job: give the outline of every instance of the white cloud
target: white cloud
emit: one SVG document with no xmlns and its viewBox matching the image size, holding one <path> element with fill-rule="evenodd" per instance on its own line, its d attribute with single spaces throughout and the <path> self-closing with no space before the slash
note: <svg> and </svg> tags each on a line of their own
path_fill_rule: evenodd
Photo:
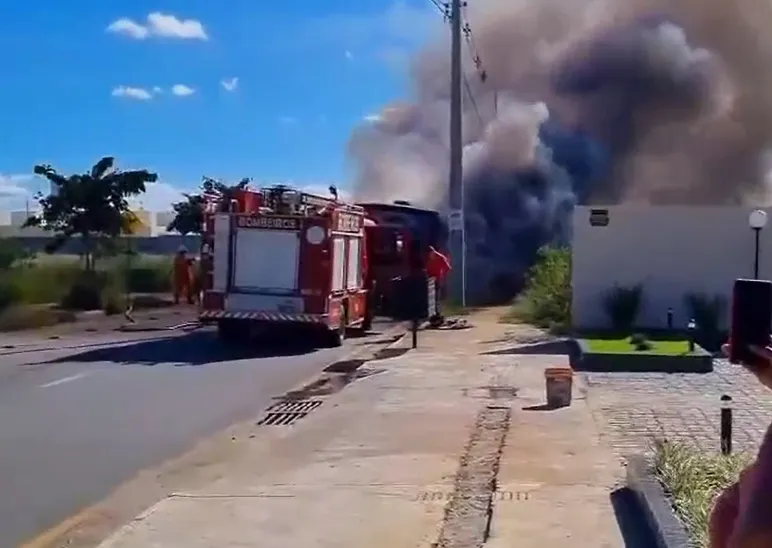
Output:
<svg viewBox="0 0 772 548">
<path fill-rule="evenodd" d="M 156 94 L 161 94 L 163 93 L 163 89 L 162 88 L 158 86 L 154 86 L 153 89 L 153 93 Z"/>
<path fill-rule="evenodd" d="M 0 199 L 9 198 L 20 196 L 29 196 L 29 190 L 24 186 L 24 182 L 29 180 L 34 176 L 28 175 L 6 175 L 0 174 Z"/>
<path fill-rule="evenodd" d="M 164 37 L 172 37 L 186 39 L 191 39 L 208 40 L 208 36 L 201 22 L 194 19 L 189 19 L 181 20 L 172 15 L 168 15 L 157 12 L 148 15 L 148 23 L 152 33 Z"/>
<path fill-rule="evenodd" d="M 347 50 L 346 50 L 344 54 L 347 60 L 353 60 L 353 55 L 351 51 Z"/>
<path fill-rule="evenodd" d="M 146 101 L 152 99 L 152 93 L 143 88 L 124 86 L 118 86 L 112 90 L 112 96 L 117 97 L 123 97 L 138 100 Z"/>
<path fill-rule="evenodd" d="M 35 194 L 40 191 L 48 194 L 49 188 L 49 183 L 43 178 L 30 174 L 0 174 L 0 211 L 18 211 L 25 210 L 28 205 L 32 207 L 36 205 Z"/>
<path fill-rule="evenodd" d="M 376 123 L 382 121 L 382 116 L 379 114 L 371 114 L 364 117 L 364 120 L 371 123 Z"/>
<path fill-rule="evenodd" d="M 143 40 L 151 36 L 182 39 L 205 40 L 209 38 L 203 25 L 200 21 L 193 19 L 179 19 L 175 16 L 154 11 L 147 16 L 146 24 L 141 24 L 129 18 L 120 18 L 109 25 L 106 30 L 112 33 L 125 35 L 134 39 Z"/>
<path fill-rule="evenodd" d="M 178 187 L 166 182 L 158 181 L 158 182 L 146 184 L 146 192 L 139 196 L 128 199 L 131 208 L 142 208 L 149 211 L 160 212 L 167 212 L 172 210 L 171 204 L 184 200 L 183 190 Z"/>
<path fill-rule="evenodd" d="M 231 77 L 233 78 L 221 80 L 221 84 L 224 89 L 229 92 L 235 91 L 238 86 L 239 81 L 239 77 Z"/>
<path fill-rule="evenodd" d="M 107 31 L 117 34 L 121 34 L 140 40 L 147 38 L 149 34 L 149 29 L 146 27 L 137 23 L 130 19 L 126 18 L 122 18 L 113 22 L 107 27 Z"/>
<path fill-rule="evenodd" d="M 174 95 L 182 97 L 189 96 L 195 93 L 195 89 L 182 84 L 177 84 L 172 87 L 172 92 Z"/>
</svg>

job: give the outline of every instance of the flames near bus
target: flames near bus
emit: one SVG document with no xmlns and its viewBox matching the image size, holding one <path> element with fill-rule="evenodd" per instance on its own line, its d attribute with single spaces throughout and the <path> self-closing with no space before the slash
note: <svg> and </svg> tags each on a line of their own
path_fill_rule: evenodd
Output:
<svg viewBox="0 0 772 548">
<path fill-rule="evenodd" d="M 227 340 L 243 340 L 255 332 L 281 328 L 306 329 L 323 335 L 331 346 L 341 345 L 349 329 L 369 329 L 376 314 L 388 314 L 391 282 L 409 273 L 416 265 L 416 257 L 425 257 L 430 246 L 438 245 L 442 236 L 437 212 L 412 208 L 406 204 L 351 204 L 333 197 L 324 197 L 283 187 L 270 187 L 257 190 L 242 190 L 229 201 L 214 195 L 207 205 L 201 255 L 202 261 L 203 294 L 200 315 L 201 321 L 216 323 L 221 337 Z"/>
</svg>

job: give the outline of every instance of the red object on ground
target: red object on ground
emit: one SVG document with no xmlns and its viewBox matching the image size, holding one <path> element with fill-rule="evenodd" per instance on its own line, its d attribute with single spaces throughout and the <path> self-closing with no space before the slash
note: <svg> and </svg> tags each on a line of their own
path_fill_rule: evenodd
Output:
<svg viewBox="0 0 772 548">
<path fill-rule="evenodd" d="M 429 277 L 433 277 L 439 281 L 443 281 L 445 277 L 452 268 L 449 259 L 445 256 L 437 251 L 434 247 L 430 247 L 427 260 L 426 271 Z"/>
</svg>

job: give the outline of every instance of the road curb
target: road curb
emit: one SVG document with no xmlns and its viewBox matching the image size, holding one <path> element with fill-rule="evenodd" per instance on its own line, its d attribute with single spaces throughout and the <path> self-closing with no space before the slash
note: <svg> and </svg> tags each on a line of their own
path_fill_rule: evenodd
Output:
<svg viewBox="0 0 772 548">
<path fill-rule="evenodd" d="M 626 484 L 634 492 L 658 548 L 689 548 L 693 546 L 685 527 L 674 513 L 669 499 L 666 494 L 662 485 L 654 474 L 653 465 L 650 460 L 640 455 L 633 455 L 626 458 L 627 463 Z"/>
<path fill-rule="evenodd" d="M 163 336 L 154 336 L 150 335 L 126 339 L 119 339 L 101 342 L 96 342 L 77 344 L 69 344 L 65 343 L 57 346 L 47 346 L 43 347 L 32 344 L 20 345 L 8 345 L 8 347 L 0 349 L 0 357 L 13 355 L 64 350 L 71 350 L 94 349 L 101 347 L 119 345 L 174 338 L 180 335 L 173 332 L 168 332 Z M 178 330 L 181 334 L 183 330 Z M 143 332 L 136 332 L 139 334 Z"/>
<path fill-rule="evenodd" d="M 373 348 L 379 346 L 376 341 L 363 346 L 350 348 L 336 359 L 324 363 L 322 370 L 314 373 L 310 375 L 279 396 L 274 397 L 275 402 L 280 402 L 287 399 L 289 395 L 303 392 L 308 386 L 332 375 L 324 370 L 338 362 L 353 360 L 361 360 L 365 362 L 373 360 L 376 356 L 379 350 L 391 348 L 405 338 L 407 334 L 405 325 L 399 323 L 389 327 L 386 331 L 378 336 L 382 338 L 389 338 L 398 335 L 401 330 L 403 334 L 398 336 L 396 340 L 380 346 L 380 348 Z M 266 413 L 265 409 L 258 414 L 261 416 Z"/>
</svg>

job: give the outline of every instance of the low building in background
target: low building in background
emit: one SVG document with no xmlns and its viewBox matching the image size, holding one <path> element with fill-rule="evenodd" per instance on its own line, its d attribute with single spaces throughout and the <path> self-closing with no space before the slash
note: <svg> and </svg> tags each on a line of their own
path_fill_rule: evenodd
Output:
<svg viewBox="0 0 772 548">
<path fill-rule="evenodd" d="M 183 236 L 167 231 L 167 227 L 174 217 L 174 212 L 155 212 L 139 209 L 133 211 L 138 221 L 133 228 L 134 232 L 133 239 L 134 247 L 139 253 L 152 254 L 170 254 L 176 252 L 180 245 L 184 245 L 191 250 L 196 250 L 200 245 L 200 240 L 198 236 Z M 36 227 L 21 228 L 30 215 L 34 215 L 35 211 L 0 211 L 0 238 L 10 238 L 17 239 L 28 249 L 35 252 L 43 250 L 50 236 L 46 231 Z M 80 244 L 77 237 L 62 248 L 61 253 L 68 254 L 80 252 Z"/>
</svg>

